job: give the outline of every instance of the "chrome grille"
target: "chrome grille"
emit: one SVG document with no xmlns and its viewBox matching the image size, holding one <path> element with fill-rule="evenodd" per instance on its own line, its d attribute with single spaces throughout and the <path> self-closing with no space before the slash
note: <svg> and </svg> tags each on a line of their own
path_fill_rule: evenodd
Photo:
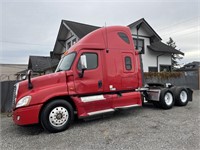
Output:
<svg viewBox="0 0 200 150">
<path fill-rule="evenodd" d="M 16 89 L 16 85 L 15 83 L 13 90 L 12 103 L 12 107 L 14 110 L 15 107 L 15 103 L 16 93 L 17 87 Z"/>
</svg>

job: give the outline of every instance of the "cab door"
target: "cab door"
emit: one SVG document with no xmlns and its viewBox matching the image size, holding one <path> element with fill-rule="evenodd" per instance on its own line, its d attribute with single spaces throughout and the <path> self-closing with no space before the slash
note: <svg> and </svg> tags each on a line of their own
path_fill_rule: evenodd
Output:
<svg viewBox="0 0 200 150">
<path fill-rule="evenodd" d="M 84 51 L 79 52 L 77 59 L 76 65 L 75 71 L 76 69 L 75 81 L 74 79 L 76 92 L 79 95 L 91 95 L 101 93 L 103 90 L 103 78 L 102 67 L 101 56 L 100 51 L 88 51 L 84 50 Z M 85 55 L 86 56 L 87 64 L 87 68 L 84 72 L 83 77 L 78 76 L 81 72 L 81 68 L 80 59 L 81 55 Z"/>
<path fill-rule="evenodd" d="M 112 96 L 108 95 L 104 95 L 102 94 L 104 89 L 103 90 L 104 81 L 103 83 L 102 56 L 101 51 L 89 51 L 85 50 L 80 52 L 79 53 L 76 62 L 76 75 L 74 75 L 74 79 L 76 92 L 78 95 L 85 111 L 89 115 L 95 114 L 99 112 L 107 110 L 111 108 L 112 102 L 111 100 Z M 83 76 L 81 78 L 79 75 L 81 71 L 81 66 L 80 61 L 81 55 L 85 55 L 86 56 L 87 68 L 84 72 Z"/>
</svg>

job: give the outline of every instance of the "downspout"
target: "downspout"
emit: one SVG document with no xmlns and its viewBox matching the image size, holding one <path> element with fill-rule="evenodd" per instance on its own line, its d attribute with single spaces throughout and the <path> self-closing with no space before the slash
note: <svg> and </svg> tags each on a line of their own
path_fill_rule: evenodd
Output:
<svg viewBox="0 0 200 150">
<path fill-rule="evenodd" d="M 144 75 L 143 64 L 141 53 L 139 52 L 140 65 L 141 71 L 142 85 L 143 87 L 145 83 Z M 139 37 L 138 32 L 142 24 L 141 22 L 140 24 L 136 26 L 137 31 L 137 35 L 136 46 L 136 50 L 138 50 L 138 41 Z"/>
<path fill-rule="evenodd" d="M 139 38 L 138 33 L 139 27 L 138 26 L 136 27 L 137 31 L 137 35 L 136 46 L 137 51 L 138 49 L 138 40 Z"/>
<path fill-rule="evenodd" d="M 166 55 L 163 53 L 159 55 L 157 55 L 157 73 L 158 71 L 158 58 L 161 56 Z"/>
<path fill-rule="evenodd" d="M 140 24 L 136 26 L 137 31 L 137 35 L 136 46 L 137 51 L 138 49 L 138 43 L 139 37 L 138 32 L 142 24 L 141 22 Z"/>
</svg>

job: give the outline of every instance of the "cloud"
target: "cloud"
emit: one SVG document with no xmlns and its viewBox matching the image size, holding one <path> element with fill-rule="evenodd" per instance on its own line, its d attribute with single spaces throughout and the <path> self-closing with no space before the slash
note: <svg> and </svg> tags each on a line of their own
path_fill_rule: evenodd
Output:
<svg viewBox="0 0 200 150">
<path fill-rule="evenodd" d="M 176 22 L 176 23 L 163 28 L 164 29 L 160 29 L 160 34 L 163 39 L 163 42 L 167 42 L 169 39 L 169 37 L 173 37 L 172 38 L 176 43 L 177 49 L 179 49 L 186 54 L 180 62 L 182 63 L 186 63 L 194 61 L 200 61 L 200 23 L 199 25 L 200 16 L 197 16 L 197 18 L 195 14 L 195 18 L 194 16 L 190 18 L 183 21 Z"/>
<path fill-rule="evenodd" d="M 148 22 L 158 33 L 163 39 L 165 42 L 170 36 L 174 37 L 178 47 L 185 52 L 190 51 L 192 48 L 195 52 L 199 50 L 197 44 L 200 40 L 197 40 L 197 34 L 191 26 L 195 25 L 194 28 L 199 24 L 199 19 L 197 19 L 199 14 L 198 9 L 198 0 L 193 0 L 189 1 L 185 0 L 149 0 L 151 1 L 143 0 L 123 0 L 99 0 L 73 1 L 59 0 L 55 1 L 51 0 L 10 0 L 4 0 L 2 4 L 2 31 L 1 35 L 3 35 L 2 39 L 3 43 L 3 57 L 0 61 L 0 63 L 27 63 L 29 55 L 49 55 L 49 52 L 53 49 L 58 32 L 61 20 L 63 19 L 76 21 L 99 26 L 104 26 L 106 21 L 106 25 L 127 25 L 141 18 L 145 18 Z M 195 34 L 190 34 L 193 30 Z M 158 30 L 164 28 L 166 30 Z M 189 27 L 193 29 L 190 30 Z"/>
<path fill-rule="evenodd" d="M 192 50 L 185 53 L 185 54 L 187 58 L 187 59 L 191 59 L 200 61 L 200 51 Z"/>
</svg>

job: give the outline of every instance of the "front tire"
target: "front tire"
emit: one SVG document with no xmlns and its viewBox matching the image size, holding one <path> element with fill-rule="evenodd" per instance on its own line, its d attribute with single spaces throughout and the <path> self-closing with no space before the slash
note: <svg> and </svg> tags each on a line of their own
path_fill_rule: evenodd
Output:
<svg viewBox="0 0 200 150">
<path fill-rule="evenodd" d="M 45 129 L 50 132 L 54 133 L 56 132 L 60 132 L 65 130 L 68 129 L 72 122 L 73 122 L 74 118 L 73 108 L 70 103 L 65 100 L 54 100 L 46 105 L 43 109 L 41 113 L 40 121 L 44 129 Z"/>
</svg>

